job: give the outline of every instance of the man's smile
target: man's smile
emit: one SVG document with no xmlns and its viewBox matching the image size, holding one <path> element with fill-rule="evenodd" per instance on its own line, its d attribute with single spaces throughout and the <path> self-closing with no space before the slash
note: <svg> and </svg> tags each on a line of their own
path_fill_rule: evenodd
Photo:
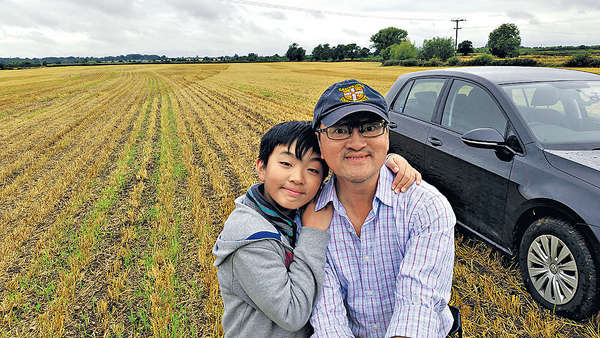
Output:
<svg viewBox="0 0 600 338">
<path fill-rule="evenodd" d="M 371 156 L 368 154 L 351 154 L 353 155 L 348 155 L 344 156 L 344 159 L 347 160 L 355 161 L 359 161 L 367 159 L 367 158 Z"/>
</svg>

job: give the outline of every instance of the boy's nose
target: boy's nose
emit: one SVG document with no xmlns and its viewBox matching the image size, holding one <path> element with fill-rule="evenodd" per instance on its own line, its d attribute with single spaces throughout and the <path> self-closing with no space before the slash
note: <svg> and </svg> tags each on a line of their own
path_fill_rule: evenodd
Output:
<svg viewBox="0 0 600 338">
<path fill-rule="evenodd" d="M 301 169 L 299 168 L 294 168 L 291 173 L 290 176 L 290 181 L 294 182 L 298 184 L 299 184 L 303 183 L 304 177 Z"/>
</svg>

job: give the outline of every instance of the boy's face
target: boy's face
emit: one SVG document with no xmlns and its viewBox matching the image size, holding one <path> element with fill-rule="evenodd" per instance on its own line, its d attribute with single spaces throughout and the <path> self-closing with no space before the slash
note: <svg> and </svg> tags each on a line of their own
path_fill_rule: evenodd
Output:
<svg viewBox="0 0 600 338">
<path fill-rule="evenodd" d="M 261 160 L 257 161 L 257 171 L 260 179 L 264 184 L 264 188 L 265 198 L 270 202 L 280 206 L 286 209 L 297 209 L 303 206 L 313 199 L 317 193 L 322 182 L 322 178 L 324 174 L 322 165 L 320 161 L 320 154 L 308 151 L 300 161 L 293 153 L 297 143 L 294 141 L 289 147 L 286 145 L 277 145 L 269 157 L 266 166 Z"/>
</svg>

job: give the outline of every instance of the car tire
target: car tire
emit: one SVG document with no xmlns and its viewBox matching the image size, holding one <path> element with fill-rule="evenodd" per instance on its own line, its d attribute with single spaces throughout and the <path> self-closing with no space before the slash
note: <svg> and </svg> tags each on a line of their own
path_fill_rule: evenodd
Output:
<svg viewBox="0 0 600 338">
<path fill-rule="evenodd" d="M 544 217 L 531 224 L 525 232 L 522 238 L 519 251 L 519 259 L 520 271 L 525 284 L 534 299 L 547 308 L 562 316 L 574 319 L 582 319 L 590 316 L 597 309 L 596 300 L 598 281 L 597 268 L 591 252 L 582 234 L 578 231 L 568 222 L 552 217 Z"/>
</svg>

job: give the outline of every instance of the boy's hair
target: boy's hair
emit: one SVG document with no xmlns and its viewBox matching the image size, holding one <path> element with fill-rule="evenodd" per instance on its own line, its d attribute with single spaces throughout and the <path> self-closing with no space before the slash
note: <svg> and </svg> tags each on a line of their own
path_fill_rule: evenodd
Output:
<svg viewBox="0 0 600 338">
<path fill-rule="evenodd" d="M 300 160 L 310 149 L 314 153 L 320 154 L 320 148 L 316 137 L 309 121 L 288 121 L 276 125 L 269 130 L 262 136 L 260 144 L 258 159 L 266 165 L 269 157 L 277 145 L 285 145 L 289 147 L 296 140 L 296 144 L 294 152 L 296 157 Z M 323 167 L 323 173 L 322 178 L 326 178 L 329 169 L 324 160 L 320 159 Z"/>
</svg>

